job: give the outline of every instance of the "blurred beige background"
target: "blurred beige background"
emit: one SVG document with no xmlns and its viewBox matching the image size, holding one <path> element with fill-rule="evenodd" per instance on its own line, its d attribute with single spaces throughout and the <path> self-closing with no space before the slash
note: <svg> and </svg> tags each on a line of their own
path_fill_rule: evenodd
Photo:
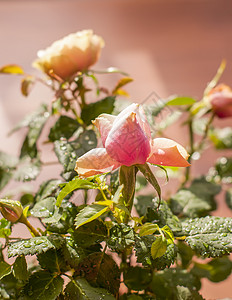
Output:
<svg viewBox="0 0 232 300">
<path fill-rule="evenodd" d="M 85 29 L 92 29 L 104 38 L 106 44 L 99 61 L 94 68 L 99 69 L 115 66 L 129 73 L 136 80 L 127 86 L 127 90 L 130 94 L 132 102 L 142 102 L 154 91 L 162 97 L 166 97 L 172 94 L 176 94 L 200 98 L 207 83 L 214 75 L 223 58 L 227 59 L 227 66 L 221 81 L 232 86 L 232 0 L 108 0 L 26 0 L 0 0 L 0 66 L 10 63 L 20 64 L 28 73 L 41 74 L 30 66 L 36 55 L 37 51 L 48 46 L 54 41 L 70 33 Z M 16 76 L 0 76 L 0 150 L 18 153 L 20 144 L 23 138 L 22 132 L 17 133 L 7 139 L 7 133 L 25 114 L 37 107 L 40 102 L 48 102 L 53 98 L 49 91 L 41 85 L 36 86 L 28 98 L 23 97 L 20 93 L 20 78 Z M 220 299 L 231 296 L 232 276 L 227 281 L 217 284 L 212 284 L 207 281 L 203 281 L 202 294 L 208 299 Z M 208 150 L 194 166 L 195 173 L 200 174 L 206 171 L 218 154 Z M 232 216 L 231 212 L 226 208 L 223 201 L 219 201 L 219 208 L 215 215 L 226 216 Z M 169 131 L 169 136 L 184 144 L 185 140 L 183 131 Z M 39 181 L 43 178 L 52 174 L 57 177 L 57 168 L 52 167 L 40 176 Z M 115 83 L 115 75 L 109 75 L 104 82 L 110 85 Z M 218 126 L 231 125 L 231 120 L 218 121 Z"/>
</svg>

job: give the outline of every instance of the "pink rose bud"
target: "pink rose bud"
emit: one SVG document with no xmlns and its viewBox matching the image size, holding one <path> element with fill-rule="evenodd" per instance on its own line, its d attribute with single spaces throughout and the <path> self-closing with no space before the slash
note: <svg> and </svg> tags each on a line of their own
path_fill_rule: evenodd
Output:
<svg viewBox="0 0 232 300">
<path fill-rule="evenodd" d="M 100 55 L 101 49 L 104 45 L 104 40 L 100 36 L 93 34 L 93 30 L 84 30 L 79 32 L 70 34 L 62 39 L 54 42 L 51 46 L 44 50 L 40 50 L 38 53 L 38 59 L 33 62 L 33 66 L 41 70 L 49 75 L 49 74 L 53 73 L 63 79 L 67 79 L 79 71 L 85 71 L 91 66 L 96 63 Z"/>
<path fill-rule="evenodd" d="M 219 118 L 223 118 L 232 117 L 232 91 L 229 86 L 228 86 L 224 84 L 219 84 L 219 85 L 212 89 L 208 95 L 207 98 L 207 102 L 208 100 L 210 104 L 213 111 Z"/>
<path fill-rule="evenodd" d="M 18 201 L 12 200 L 0 199 L 0 211 L 3 217 L 9 221 L 13 223 L 17 222 L 22 216 L 23 214 L 23 208 L 20 202 Z"/>
<path fill-rule="evenodd" d="M 77 159 L 75 171 L 81 176 L 86 177 L 98 174 L 109 172 L 123 165 L 128 166 L 139 164 L 144 164 L 147 162 L 154 164 L 167 166 L 186 167 L 190 165 L 187 161 L 189 155 L 187 152 L 181 145 L 170 139 L 162 138 L 151 139 L 150 127 L 142 107 L 140 104 L 133 103 L 121 112 L 118 116 L 114 116 L 106 114 L 102 114 L 93 122 L 100 132 L 103 146 L 103 148 L 96 148 L 91 150 Z"/>
</svg>

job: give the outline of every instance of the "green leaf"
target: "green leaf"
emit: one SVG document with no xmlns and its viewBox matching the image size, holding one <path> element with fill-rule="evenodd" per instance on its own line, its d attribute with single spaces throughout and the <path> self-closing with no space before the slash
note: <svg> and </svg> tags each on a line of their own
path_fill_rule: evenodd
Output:
<svg viewBox="0 0 232 300">
<path fill-rule="evenodd" d="M 194 267 L 192 268 L 191 273 L 201 278 L 205 277 L 206 278 L 213 282 L 219 282 L 224 280 L 229 276 L 231 275 L 232 267 L 232 263 L 229 259 L 228 257 L 224 257 L 220 258 L 217 258 L 212 260 L 208 263 L 204 264 L 194 262 Z"/>
<path fill-rule="evenodd" d="M 74 240 L 75 244 L 83 248 L 86 248 L 91 246 L 97 243 L 99 243 L 106 239 L 107 235 L 107 229 L 105 225 L 101 220 L 95 219 L 95 220 L 91 222 L 81 226 L 77 229 L 76 229 L 72 232 L 72 236 Z"/>
<path fill-rule="evenodd" d="M 199 279 L 192 274 L 185 270 L 180 269 L 176 268 L 172 268 L 157 272 L 153 272 L 153 277 L 152 282 L 150 285 L 150 287 L 158 299 L 173 299 L 177 300 L 182 298 L 177 297 L 178 293 L 178 286 L 182 286 L 187 288 L 191 290 L 189 291 L 195 290 L 199 290 L 201 285 Z M 192 298 L 190 299 L 194 299 L 196 298 Z"/>
<path fill-rule="evenodd" d="M 167 245 L 167 249 L 163 256 L 159 257 L 160 258 L 153 259 L 151 255 L 151 247 L 153 243 L 156 239 L 154 235 L 148 235 L 150 236 L 137 237 L 135 240 L 135 249 L 138 263 L 142 263 L 145 266 L 147 266 L 155 268 L 158 270 L 164 269 L 171 266 L 171 264 L 173 264 L 177 254 L 177 250 L 175 245 L 173 244 L 169 244 Z"/>
<path fill-rule="evenodd" d="M 139 236 L 142 236 L 154 234 L 155 232 L 159 230 L 159 226 L 156 224 L 148 223 L 146 223 L 141 227 L 140 228 Z"/>
<path fill-rule="evenodd" d="M 190 97 L 172 97 L 170 100 L 170 97 L 166 103 L 166 105 L 191 105 L 195 103 L 196 101 L 196 100 Z"/>
<path fill-rule="evenodd" d="M 100 205 L 96 204 L 91 204 L 93 205 L 89 205 L 82 209 L 77 215 L 75 219 L 75 224 L 76 228 L 77 228 L 96 219 L 108 211 L 109 211 L 109 207 L 107 206 Z"/>
<path fill-rule="evenodd" d="M 22 280 L 20 281 L 26 282 L 28 279 L 27 263 L 24 255 L 20 256 L 18 256 L 15 261 L 13 265 L 13 271 L 14 277 L 18 280 Z"/>
<path fill-rule="evenodd" d="M 13 175 L 13 173 L 8 169 L 6 172 L 4 169 L 0 168 L 0 190 L 2 190 L 8 183 L 11 179 Z"/>
<path fill-rule="evenodd" d="M 32 137 L 39 133 L 40 132 L 45 122 L 49 116 L 48 107 L 47 105 L 43 104 L 41 104 L 39 108 L 35 111 L 32 113 L 28 115 L 15 126 L 10 132 L 10 134 L 24 127 L 28 127 L 31 128 L 32 132 L 30 134 Z M 32 140 L 29 145 L 34 144 L 34 143 Z M 37 133 L 36 134 L 32 134 L 35 133 Z"/>
<path fill-rule="evenodd" d="M 137 166 L 139 170 L 155 189 L 158 195 L 160 202 L 161 200 L 161 190 L 158 182 L 156 178 L 150 169 L 148 165 L 149 164 L 146 164 L 142 165 L 137 165 Z"/>
<path fill-rule="evenodd" d="M 178 245 L 178 251 L 179 257 L 181 261 L 182 267 L 185 269 L 187 269 L 190 263 L 191 265 L 192 261 L 192 258 L 194 254 L 194 252 L 187 244 L 182 241 L 178 241 L 177 247 Z"/>
<path fill-rule="evenodd" d="M 90 181 L 92 179 L 83 179 L 76 177 L 73 180 L 68 182 L 62 189 L 57 198 L 57 200 L 56 205 L 59 206 L 61 205 L 63 199 L 69 194 L 75 190 L 80 189 L 98 189 L 98 185 L 97 184 Z"/>
<path fill-rule="evenodd" d="M 124 274 L 124 282 L 127 287 L 131 290 L 135 290 L 138 291 L 146 289 L 148 287 L 152 280 L 152 273 L 150 270 L 142 268 L 138 266 L 134 266 L 136 267 L 129 267 Z"/>
<path fill-rule="evenodd" d="M 162 200 L 158 211 L 157 207 L 158 209 L 158 201 L 154 202 L 154 208 L 148 208 L 148 210 L 144 220 L 147 222 L 152 222 L 154 221 L 161 227 L 168 225 L 172 232 L 176 233 L 181 232 L 182 226 L 180 221 L 177 216 L 174 215 L 168 205 L 166 201 Z"/>
<path fill-rule="evenodd" d="M 8 257 L 10 257 L 22 255 L 30 255 L 39 254 L 47 251 L 50 249 L 59 249 L 65 241 L 63 237 L 58 235 L 52 234 L 54 235 L 46 236 L 36 237 L 29 239 L 16 242 L 12 243 L 9 244 L 8 251 Z"/>
<path fill-rule="evenodd" d="M 6 238 L 6 237 L 11 235 L 11 225 L 10 221 L 9 221 L 4 218 L 0 219 L 0 238 Z"/>
<path fill-rule="evenodd" d="M 232 188 L 231 188 L 227 190 L 226 193 L 226 198 L 225 198 L 227 206 L 231 209 L 232 209 Z"/>
<path fill-rule="evenodd" d="M 103 113 L 111 114 L 114 108 L 115 97 L 110 96 L 108 97 L 107 97 L 94 103 L 91 103 L 83 107 L 81 113 L 81 118 L 84 122 L 86 125 L 90 125 L 92 120 L 93 120 Z"/>
<path fill-rule="evenodd" d="M 20 158 L 29 157 L 29 158 L 34 159 L 38 158 L 38 154 L 37 145 L 35 144 L 31 146 L 29 146 L 29 140 L 28 136 L 26 136 L 21 148 L 20 157 Z"/>
<path fill-rule="evenodd" d="M 48 136 L 51 142 L 52 141 L 58 140 L 61 138 L 65 138 L 68 140 L 80 126 L 80 124 L 74 119 L 64 115 L 62 116 L 60 116 L 60 117 L 55 124 L 50 130 L 49 136 Z"/>
<path fill-rule="evenodd" d="M 35 202 L 38 202 L 46 198 L 53 196 L 55 196 L 58 189 L 58 185 L 61 184 L 61 180 L 57 179 L 51 179 L 47 181 L 45 181 L 40 185 L 39 189 L 36 194 L 35 197 Z"/>
<path fill-rule="evenodd" d="M 167 249 L 167 240 L 161 236 L 158 236 L 154 242 L 152 243 L 151 250 L 151 254 L 153 259 L 159 258 L 159 257 L 163 256 Z"/>
<path fill-rule="evenodd" d="M 232 157 L 227 157 L 229 158 L 223 157 L 222 157 L 218 159 L 216 163 L 215 168 L 212 168 L 209 173 L 210 177 L 216 181 L 221 181 L 224 183 L 231 183 L 232 181 Z"/>
<path fill-rule="evenodd" d="M 135 240 L 133 229 L 128 225 L 121 223 L 123 224 L 119 224 L 115 225 L 110 229 L 109 238 L 107 242 L 108 247 L 109 247 L 114 251 L 118 253 L 121 253 L 126 250 L 124 249 L 131 248 L 134 243 L 134 238 Z"/>
<path fill-rule="evenodd" d="M 192 182 L 191 186 L 187 189 L 183 189 L 179 190 L 176 194 L 171 197 L 170 203 L 170 207 L 175 215 L 181 214 L 185 216 L 193 218 L 194 217 L 205 216 L 208 212 L 216 209 L 216 203 L 214 197 L 220 192 L 221 188 L 219 185 L 209 182 L 203 177 L 203 178 L 196 179 Z"/>
<path fill-rule="evenodd" d="M 85 278 L 80 278 L 72 281 L 68 284 L 65 290 L 65 296 L 69 299 L 90 300 L 116 300 L 116 298 L 112 295 L 105 289 L 91 286 Z"/>
<path fill-rule="evenodd" d="M 74 141 L 68 142 L 64 140 L 55 141 L 54 144 L 55 150 L 55 154 L 57 155 L 59 162 L 63 165 L 64 171 L 63 176 L 66 181 L 70 180 L 77 174 L 74 170 L 77 158 L 97 146 L 97 138 L 95 132 L 92 130 L 85 130 L 84 132 L 80 134 L 78 138 Z"/>
<path fill-rule="evenodd" d="M 10 274 L 6 276 L 1 279 L 0 290 L 0 295 L 1 299 L 19 299 L 19 283 L 13 275 L 11 272 Z"/>
<path fill-rule="evenodd" d="M 101 287 L 105 288 L 113 294 L 118 293 L 120 282 L 120 271 L 117 265 L 112 257 L 102 252 L 97 252 L 91 254 L 82 261 L 75 273 L 78 275 L 84 276 L 90 284 L 97 285 Z"/>
<path fill-rule="evenodd" d="M 7 275 L 9 275 L 11 272 L 11 266 L 7 263 L 3 261 L 0 261 L 0 280 Z"/>
<path fill-rule="evenodd" d="M 19 161 L 18 158 L 10 154 L 6 153 L 2 151 L 0 151 L 0 168 L 5 169 L 9 168 L 10 169 L 15 168 L 17 165 Z"/>
<path fill-rule="evenodd" d="M 44 253 L 41 253 L 37 255 L 37 258 L 41 267 L 46 270 L 52 273 L 60 273 L 62 270 L 67 271 L 67 266 L 64 260 L 64 258 L 61 252 L 61 249 L 56 250 L 52 249 L 50 249 Z"/>
<path fill-rule="evenodd" d="M 118 82 L 116 86 L 113 90 L 112 93 L 113 95 L 117 95 L 120 91 L 122 87 L 129 83 L 133 81 L 133 79 L 129 77 L 123 77 L 125 78 L 121 78 Z"/>
<path fill-rule="evenodd" d="M 59 208 L 56 207 L 53 216 L 50 217 L 42 220 L 47 225 L 46 229 L 51 232 L 62 234 L 67 234 L 70 229 L 74 230 L 74 221 L 78 211 L 80 211 L 81 207 L 77 207 L 76 205 L 71 202 L 67 200 L 64 200 Z"/>
<path fill-rule="evenodd" d="M 18 165 L 17 169 L 14 173 L 13 178 L 17 181 L 28 181 L 35 180 L 39 174 L 41 169 L 41 163 L 38 159 L 32 160 L 29 159 L 29 158 L 25 158 L 21 160 L 19 165 Z"/>
<path fill-rule="evenodd" d="M 152 194 L 150 195 L 140 195 L 136 196 L 134 203 L 136 210 L 140 217 L 145 216 L 149 208 L 153 208 L 154 206 L 154 195 Z"/>
<path fill-rule="evenodd" d="M 206 217 L 202 218 L 189 219 L 182 223 L 183 235 L 186 235 L 186 241 L 193 250 L 198 254 L 204 257 L 218 257 L 224 254 L 229 254 L 232 250 L 232 219 L 230 218 L 217 217 L 211 216 Z"/>
<path fill-rule="evenodd" d="M 209 132 L 209 136 L 215 146 L 216 149 L 232 149 L 232 128 L 230 127 L 226 127 L 222 128 L 219 128 L 210 130 Z"/>
<path fill-rule="evenodd" d="M 38 218 L 47 218 L 52 216 L 54 212 L 55 208 L 56 199 L 53 197 L 49 197 L 44 199 L 43 199 L 37 203 L 35 205 L 30 211 L 31 215 Z"/>
<path fill-rule="evenodd" d="M 38 271 L 33 274 L 29 279 L 28 283 L 24 288 L 23 292 L 24 294 L 22 298 L 24 300 L 30 299 L 41 300 L 54 300 L 58 297 L 62 290 L 64 281 L 63 280 L 60 276 L 54 275 L 49 272 L 43 271 Z"/>
<path fill-rule="evenodd" d="M 20 75 L 24 74 L 24 72 L 22 68 L 18 65 L 14 64 L 11 64 L 3 66 L 0 68 L 0 73 L 11 74 L 16 74 Z"/>
<path fill-rule="evenodd" d="M 21 86 L 21 91 L 23 95 L 27 97 L 29 94 L 33 85 L 35 84 L 35 79 L 34 77 L 29 75 L 29 76 L 26 77 L 22 79 Z"/>
<path fill-rule="evenodd" d="M 75 269 L 76 269 L 82 260 L 86 257 L 86 253 L 84 249 L 81 247 L 79 247 L 71 237 L 66 237 L 66 243 L 67 244 L 63 245 L 62 250 L 63 258 L 66 263 L 67 264 L 71 267 Z"/>
</svg>

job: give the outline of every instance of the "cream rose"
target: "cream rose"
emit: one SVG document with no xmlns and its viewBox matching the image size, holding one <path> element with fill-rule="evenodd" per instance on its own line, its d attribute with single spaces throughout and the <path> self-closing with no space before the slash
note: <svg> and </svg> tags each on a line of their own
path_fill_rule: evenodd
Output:
<svg viewBox="0 0 232 300">
<path fill-rule="evenodd" d="M 48 74 L 52 71 L 54 73 L 63 79 L 67 79 L 79 71 L 83 71 L 88 69 L 92 65 L 96 63 L 100 55 L 101 49 L 104 45 L 104 40 L 100 36 L 93 34 L 93 30 L 84 30 L 76 33 L 72 33 L 60 40 L 54 42 L 51 46 L 44 50 L 40 50 L 38 53 L 38 58 L 33 62 L 33 66 L 39 69 Z"/>
</svg>

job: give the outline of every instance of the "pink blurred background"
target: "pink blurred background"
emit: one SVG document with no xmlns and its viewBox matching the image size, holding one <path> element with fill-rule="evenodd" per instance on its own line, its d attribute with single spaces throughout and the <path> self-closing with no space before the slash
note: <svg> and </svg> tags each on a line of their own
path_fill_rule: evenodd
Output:
<svg viewBox="0 0 232 300">
<path fill-rule="evenodd" d="M 162 97 L 166 97 L 175 94 L 194 97 L 200 99 L 207 82 L 212 79 L 222 59 L 226 59 L 227 65 L 221 81 L 232 86 L 232 0 L 224 0 L 114 0 L 45 0 L 0 0 L 0 66 L 10 63 L 20 64 L 28 73 L 41 74 L 32 68 L 31 63 L 36 57 L 37 51 L 45 48 L 55 41 L 70 33 L 85 29 L 93 29 L 95 33 L 103 37 L 106 44 L 99 61 L 94 68 L 101 69 L 111 66 L 117 67 L 129 73 L 134 78 L 134 82 L 128 85 L 127 90 L 131 96 L 130 100 L 134 102 L 142 102 L 154 91 Z M 9 131 L 26 113 L 30 112 L 43 102 L 48 103 L 52 99 L 52 95 L 48 89 L 38 84 L 27 99 L 20 94 L 20 79 L 16 76 L 0 76 L 0 150 L 18 154 L 20 145 L 23 139 L 23 131 L 17 133 L 10 137 L 6 137 Z M 232 297 L 232 276 L 224 282 L 215 285 L 204 279 L 201 293 L 207 299 L 221 299 L 227 297 Z M 199 175 L 207 171 L 209 167 L 219 154 L 208 150 L 193 167 L 194 173 Z M 32 187 L 37 187 L 43 180 L 52 176 L 57 177 L 60 170 L 51 166 L 41 173 L 36 183 L 32 183 Z M 231 211 L 227 209 L 223 199 L 218 197 L 218 209 L 213 215 L 232 217 Z M 185 144 L 185 133 L 175 128 L 168 131 L 169 137 Z M 106 85 L 114 85 L 116 77 L 110 75 L 103 80 Z M 232 125 L 231 119 L 224 121 L 217 121 L 218 126 Z M 49 161 L 51 154 L 48 148 L 44 160 Z M 230 155 L 229 151 L 224 151 L 223 154 Z M 27 230 L 20 226 L 20 230 Z"/>
</svg>

